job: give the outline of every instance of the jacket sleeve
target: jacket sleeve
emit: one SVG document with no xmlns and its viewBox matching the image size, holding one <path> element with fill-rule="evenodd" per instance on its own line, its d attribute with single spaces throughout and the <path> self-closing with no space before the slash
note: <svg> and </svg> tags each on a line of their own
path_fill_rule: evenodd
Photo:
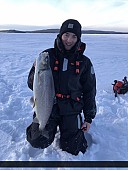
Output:
<svg viewBox="0 0 128 170">
<path fill-rule="evenodd" d="M 27 82 L 28 86 L 32 91 L 33 89 L 33 82 L 34 78 L 35 68 L 34 63 L 29 73 Z"/>
<path fill-rule="evenodd" d="M 85 68 L 81 77 L 81 82 L 83 90 L 83 98 L 84 104 L 83 111 L 85 119 L 86 122 L 91 123 L 94 118 L 96 114 L 96 103 L 95 99 L 96 93 L 96 79 L 94 69 L 92 64 L 90 60 L 90 59 L 87 58 L 86 64 Z"/>
</svg>

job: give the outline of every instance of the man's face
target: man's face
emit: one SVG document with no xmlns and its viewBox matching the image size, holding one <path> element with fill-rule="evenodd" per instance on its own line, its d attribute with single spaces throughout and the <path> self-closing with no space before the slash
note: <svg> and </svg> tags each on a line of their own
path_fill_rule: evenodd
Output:
<svg viewBox="0 0 128 170">
<path fill-rule="evenodd" d="M 68 32 L 67 32 L 63 34 L 61 38 L 62 38 L 62 41 L 66 50 L 70 50 L 75 44 L 77 41 L 77 37 L 74 33 Z"/>
</svg>

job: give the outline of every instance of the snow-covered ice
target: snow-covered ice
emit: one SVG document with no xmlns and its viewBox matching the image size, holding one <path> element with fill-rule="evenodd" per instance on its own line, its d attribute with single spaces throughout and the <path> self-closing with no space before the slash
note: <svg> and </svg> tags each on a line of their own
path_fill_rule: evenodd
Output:
<svg viewBox="0 0 128 170">
<path fill-rule="evenodd" d="M 85 53 L 91 60 L 94 66 L 97 80 L 97 94 L 96 98 L 97 106 L 97 114 L 91 125 L 89 132 L 92 135 L 93 143 L 84 155 L 81 152 L 77 157 L 63 151 L 59 147 L 59 133 L 57 134 L 53 143 L 47 149 L 38 149 L 32 148 L 26 140 L 26 136 L 25 131 L 32 121 L 33 112 L 29 101 L 31 96 L 34 95 L 27 85 L 27 79 L 29 71 L 35 59 L 41 51 L 54 45 L 54 40 L 57 34 L 13 34 L 1 33 L 0 36 L 0 90 L 0 98 L 0 160 L 3 161 L 11 160 L 16 161 L 41 161 L 45 160 L 56 161 L 103 161 L 119 161 L 119 160 L 123 161 L 128 160 L 128 94 L 122 95 L 115 99 L 112 89 L 112 84 L 114 79 L 122 80 L 124 76 L 128 76 L 128 34 L 110 35 L 83 35 L 81 40 L 86 43 L 87 47 Z M 61 168 L 55 168 L 59 170 Z"/>
</svg>

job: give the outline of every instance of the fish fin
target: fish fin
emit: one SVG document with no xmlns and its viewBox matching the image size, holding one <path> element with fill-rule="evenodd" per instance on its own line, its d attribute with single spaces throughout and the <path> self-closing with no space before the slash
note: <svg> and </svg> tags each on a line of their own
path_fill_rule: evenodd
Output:
<svg viewBox="0 0 128 170">
<path fill-rule="evenodd" d="M 33 95 L 30 99 L 30 102 L 33 106 L 34 102 L 34 98 Z"/>
<path fill-rule="evenodd" d="M 39 121 L 37 117 L 36 116 L 33 120 L 34 123 L 39 123 Z"/>
<path fill-rule="evenodd" d="M 36 105 L 36 97 L 34 101 L 33 99 L 33 109 Z"/>
<path fill-rule="evenodd" d="M 30 99 L 30 104 L 32 104 L 32 108 L 34 108 L 36 104 L 36 98 L 34 101 L 34 97 L 33 95 Z"/>
</svg>

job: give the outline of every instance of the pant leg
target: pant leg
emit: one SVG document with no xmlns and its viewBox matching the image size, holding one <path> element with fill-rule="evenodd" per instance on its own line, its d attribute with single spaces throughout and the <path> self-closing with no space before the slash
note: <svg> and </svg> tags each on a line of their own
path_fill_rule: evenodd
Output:
<svg viewBox="0 0 128 170">
<path fill-rule="evenodd" d="M 43 135 L 42 131 L 39 130 L 39 124 L 37 123 L 32 122 L 32 123 L 28 128 L 27 126 L 26 132 L 27 140 L 33 147 L 38 148 L 42 148 L 42 149 L 47 147 L 53 142 L 57 129 L 57 127 L 60 121 L 59 110 L 57 105 L 56 103 L 53 107 L 52 112 L 47 123 L 43 132 L 49 133 L 48 134 L 48 138 Z"/>
<path fill-rule="evenodd" d="M 87 146 L 87 142 L 84 136 L 84 132 L 79 128 L 78 127 L 78 115 L 74 114 L 75 115 L 64 116 L 62 117 L 62 121 L 60 127 L 60 146 L 63 151 L 66 151 L 74 155 L 78 155 L 79 152 L 85 153 Z"/>
</svg>

